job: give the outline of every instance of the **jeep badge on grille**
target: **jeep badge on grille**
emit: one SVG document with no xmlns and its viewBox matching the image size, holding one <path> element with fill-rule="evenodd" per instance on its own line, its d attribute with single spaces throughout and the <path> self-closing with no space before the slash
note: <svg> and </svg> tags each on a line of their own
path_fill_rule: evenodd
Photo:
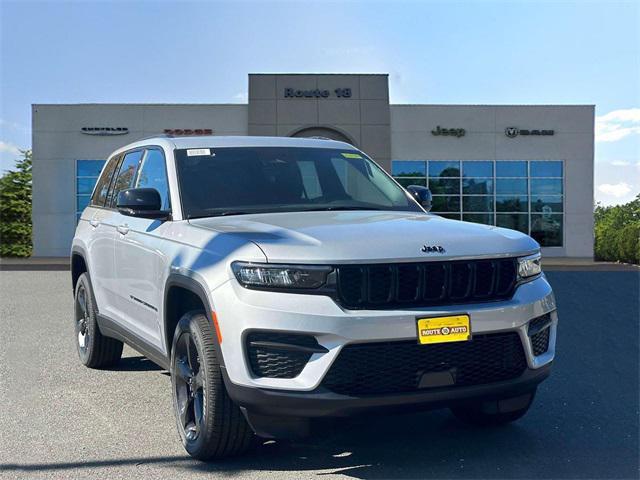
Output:
<svg viewBox="0 0 640 480">
<path fill-rule="evenodd" d="M 424 253 L 445 253 L 445 249 L 442 246 L 438 245 L 434 245 L 430 246 L 426 244 L 422 246 L 421 251 Z"/>
</svg>

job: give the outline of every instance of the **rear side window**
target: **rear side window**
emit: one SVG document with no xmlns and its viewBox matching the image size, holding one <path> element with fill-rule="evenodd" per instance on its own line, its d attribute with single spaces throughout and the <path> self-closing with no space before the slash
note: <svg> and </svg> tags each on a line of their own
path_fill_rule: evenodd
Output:
<svg viewBox="0 0 640 480">
<path fill-rule="evenodd" d="M 143 150 L 139 150 L 125 154 L 124 158 L 120 166 L 117 176 L 116 176 L 111 188 L 107 204 L 111 207 L 115 207 L 118 194 L 121 191 L 132 187 L 139 163 L 143 153 Z"/>
<path fill-rule="evenodd" d="M 169 192 L 165 159 L 163 152 L 157 149 L 148 149 L 141 163 L 134 188 L 153 188 L 157 190 L 161 198 L 162 210 L 170 210 Z"/>
<path fill-rule="evenodd" d="M 104 206 L 112 179 L 120 158 L 119 156 L 113 156 L 108 162 L 103 170 L 95 187 L 91 200 L 91 206 Z"/>
</svg>

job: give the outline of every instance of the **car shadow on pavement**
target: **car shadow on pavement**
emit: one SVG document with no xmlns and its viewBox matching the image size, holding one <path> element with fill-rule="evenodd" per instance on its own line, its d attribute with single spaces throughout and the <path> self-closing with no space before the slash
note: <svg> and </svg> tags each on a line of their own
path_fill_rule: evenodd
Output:
<svg viewBox="0 0 640 480">
<path fill-rule="evenodd" d="M 162 368 L 150 360 L 143 356 L 133 356 L 129 357 L 124 357 L 115 365 L 111 367 L 105 368 L 105 370 L 129 372 L 138 371 L 162 371 Z"/>
<path fill-rule="evenodd" d="M 343 475 L 348 478 L 475 478 L 488 475 L 485 457 L 495 458 L 510 448 L 536 455 L 543 447 L 532 440 L 526 429 L 513 425 L 490 430 L 478 429 L 465 426 L 443 411 L 369 419 L 361 418 L 346 420 L 330 432 L 300 442 L 258 440 L 254 449 L 243 456 L 204 463 L 185 456 L 161 456 L 35 464 L 0 464 L 1 471 L 30 474 L 71 470 L 79 477 L 96 474 L 102 469 L 124 468 L 144 465 L 149 468 L 157 468 L 170 478 L 188 477 L 196 473 L 206 473 L 223 476 L 235 476 L 247 472 L 289 472 L 298 476 L 308 471 L 309 475 Z M 516 478 L 520 476 L 512 470 L 501 474 L 499 469 L 489 476 L 496 478 Z M 528 466 L 523 468 L 521 478 L 530 477 L 532 470 Z"/>
<path fill-rule="evenodd" d="M 308 440 L 291 442 L 261 441 L 254 451 L 242 457 L 221 462 L 181 462 L 177 468 L 222 474 L 251 470 L 291 472 L 313 472 L 320 475 L 332 475 L 339 474 L 353 478 L 477 478 L 481 477 L 504 478 L 530 478 L 532 474 L 531 465 L 526 465 L 520 472 L 512 470 L 500 472 L 500 464 L 494 464 L 492 469 L 487 463 L 487 458 L 500 458 L 501 453 L 511 450 L 517 455 L 540 455 L 544 446 L 526 429 L 516 424 L 488 430 L 464 425 L 451 416 L 445 409 L 441 411 L 385 417 L 346 419 L 330 433 L 312 437 Z"/>
</svg>

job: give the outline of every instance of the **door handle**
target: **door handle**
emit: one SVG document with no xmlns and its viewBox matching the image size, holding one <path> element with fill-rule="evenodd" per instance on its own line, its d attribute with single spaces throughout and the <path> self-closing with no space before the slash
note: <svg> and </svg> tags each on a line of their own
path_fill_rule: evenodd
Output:
<svg viewBox="0 0 640 480">
<path fill-rule="evenodd" d="M 97 220 L 93 220 L 93 219 L 89 221 L 90 225 L 94 228 L 97 228 L 100 224 L 101 223 Z"/>
<path fill-rule="evenodd" d="M 129 232 L 129 226 L 126 224 L 122 224 L 124 225 L 119 225 L 117 228 L 117 230 L 120 234 L 125 235 Z"/>
</svg>

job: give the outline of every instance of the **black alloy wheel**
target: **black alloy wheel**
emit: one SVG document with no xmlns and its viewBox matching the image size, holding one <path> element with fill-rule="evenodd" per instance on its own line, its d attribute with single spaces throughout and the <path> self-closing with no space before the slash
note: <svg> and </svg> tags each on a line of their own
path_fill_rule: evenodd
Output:
<svg viewBox="0 0 640 480">
<path fill-rule="evenodd" d="M 239 407 L 231 399 L 226 391 L 221 368 L 219 343 L 211 319 L 201 311 L 192 311 L 184 314 L 179 321 L 174 334 L 171 351 L 170 371 L 172 380 L 172 393 L 174 410 L 178 432 L 185 450 L 193 457 L 202 460 L 209 460 L 237 455 L 244 452 L 251 446 L 254 435 Z"/>
<path fill-rule="evenodd" d="M 173 371 L 175 376 L 174 387 L 174 392 L 179 423 L 187 440 L 191 442 L 195 441 L 201 433 L 204 415 L 204 378 L 200 362 L 201 355 L 197 348 L 190 332 L 184 331 L 176 341 Z"/>
<path fill-rule="evenodd" d="M 90 318 L 89 313 L 88 298 L 88 294 L 84 284 L 79 284 L 76 294 L 75 305 L 75 331 L 77 338 L 77 345 L 80 358 L 84 361 L 88 356 L 89 344 L 90 346 L 92 338 L 89 326 Z"/>
</svg>

